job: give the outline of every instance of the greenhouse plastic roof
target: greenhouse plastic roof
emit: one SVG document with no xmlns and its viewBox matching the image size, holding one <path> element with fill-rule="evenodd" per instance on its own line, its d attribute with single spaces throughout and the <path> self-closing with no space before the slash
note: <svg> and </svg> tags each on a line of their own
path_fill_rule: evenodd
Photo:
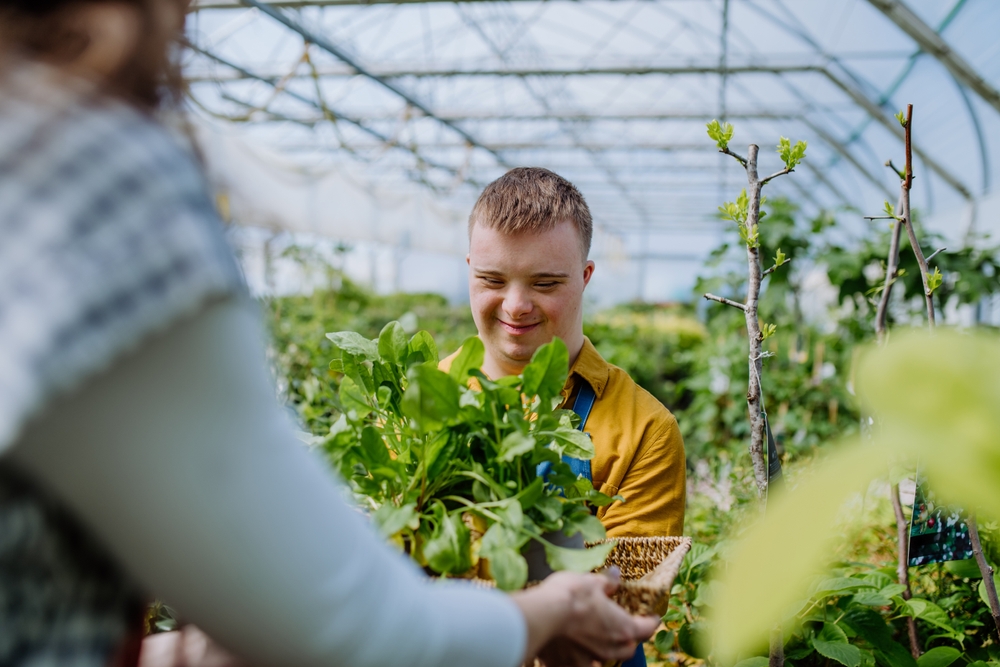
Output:
<svg viewBox="0 0 1000 667">
<path fill-rule="evenodd" d="M 808 215 L 822 209 L 847 209 L 855 219 L 881 211 L 883 200 L 896 201 L 899 179 L 884 163 L 903 164 L 902 130 L 892 115 L 913 103 L 914 206 L 966 232 L 972 203 L 996 187 L 1000 153 L 1000 3 L 988 0 L 588 0 L 362 3 L 345 0 L 264 3 L 259 0 L 196 0 L 190 17 L 185 70 L 197 114 L 239 125 L 243 134 L 308 171 L 341 170 L 387 191 L 416 183 L 444 207 L 466 212 L 481 188 L 513 165 L 547 166 L 577 184 L 589 201 L 600 233 L 614 237 L 630 259 L 653 262 L 703 254 L 705 245 L 683 239 L 718 237 L 718 205 L 734 198 L 746 181 L 740 164 L 717 152 L 704 127 L 714 117 L 734 124 L 733 148 L 744 153 L 749 142 L 761 145 L 761 172 L 781 168 L 774 148 L 781 136 L 808 141 L 807 160 L 794 173 L 773 182 L 764 194 L 793 198 Z"/>
</svg>

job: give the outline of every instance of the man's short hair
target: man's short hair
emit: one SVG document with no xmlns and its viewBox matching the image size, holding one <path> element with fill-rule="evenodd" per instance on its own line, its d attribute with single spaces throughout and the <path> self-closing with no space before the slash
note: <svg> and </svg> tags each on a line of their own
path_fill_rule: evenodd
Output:
<svg viewBox="0 0 1000 667">
<path fill-rule="evenodd" d="M 547 231 L 562 222 L 569 221 L 575 225 L 579 234 L 584 260 L 588 257 L 592 240 L 593 228 L 592 216 L 583 196 L 573 184 L 548 169 L 533 167 L 518 167 L 511 170 L 487 186 L 478 199 L 469 218 L 469 235 L 478 224 L 507 234 L 536 233 Z"/>
</svg>

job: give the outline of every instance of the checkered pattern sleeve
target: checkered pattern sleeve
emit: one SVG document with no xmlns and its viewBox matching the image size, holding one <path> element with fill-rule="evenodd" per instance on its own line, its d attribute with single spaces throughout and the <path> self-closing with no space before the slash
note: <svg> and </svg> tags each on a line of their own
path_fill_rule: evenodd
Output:
<svg viewBox="0 0 1000 667">
<path fill-rule="evenodd" d="M 150 336 L 200 308 L 207 300 L 241 292 L 244 284 L 196 162 L 161 125 L 131 108 L 68 91 L 65 87 L 20 80 L 15 75 L 0 83 L 0 217 L 0 453 L 14 442 L 25 421 L 58 393 L 77 386 Z"/>
</svg>

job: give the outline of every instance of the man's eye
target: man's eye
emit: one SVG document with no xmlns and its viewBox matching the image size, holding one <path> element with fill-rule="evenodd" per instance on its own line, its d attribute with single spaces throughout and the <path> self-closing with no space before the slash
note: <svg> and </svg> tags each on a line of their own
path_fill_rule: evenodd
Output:
<svg viewBox="0 0 1000 667">
<path fill-rule="evenodd" d="M 503 283 L 500 279 L 485 277 L 481 277 L 480 280 L 488 286 L 501 286 Z"/>
<path fill-rule="evenodd" d="M 543 282 L 541 283 L 536 283 L 536 287 L 540 289 L 549 289 L 554 287 L 559 284 L 555 282 Z"/>
</svg>

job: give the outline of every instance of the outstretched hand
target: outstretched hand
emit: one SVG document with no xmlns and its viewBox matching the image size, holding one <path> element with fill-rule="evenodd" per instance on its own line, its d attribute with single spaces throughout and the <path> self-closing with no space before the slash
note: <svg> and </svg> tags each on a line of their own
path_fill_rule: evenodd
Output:
<svg viewBox="0 0 1000 667">
<path fill-rule="evenodd" d="M 528 626 L 527 660 L 540 655 L 550 667 L 565 665 L 589 667 L 594 661 L 625 660 L 634 655 L 637 645 L 653 634 L 660 620 L 653 617 L 632 617 L 609 598 L 620 585 L 617 570 L 604 574 L 581 574 L 566 572 L 557 572 L 535 587 L 512 595 L 524 615 Z"/>
</svg>

